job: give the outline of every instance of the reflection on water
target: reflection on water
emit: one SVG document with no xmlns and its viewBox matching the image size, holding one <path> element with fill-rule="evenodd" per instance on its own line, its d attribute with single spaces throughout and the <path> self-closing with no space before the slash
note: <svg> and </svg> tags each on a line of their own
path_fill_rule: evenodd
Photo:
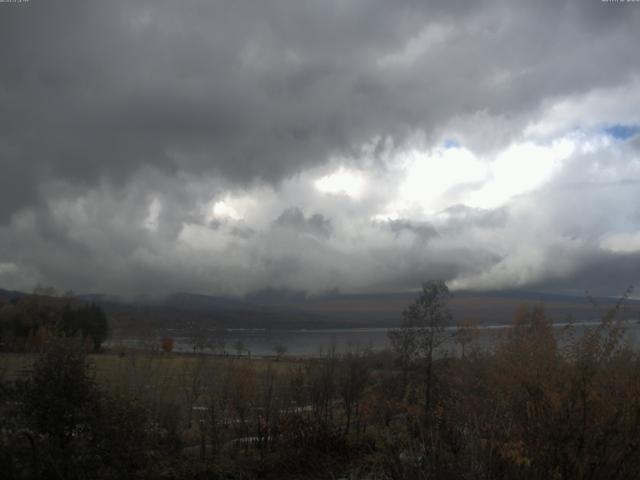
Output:
<svg viewBox="0 0 640 480">
<path fill-rule="evenodd" d="M 202 335 L 197 338 L 176 335 L 174 352 L 194 352 L 194 345 L 198 345 L 205 354 L 220 351 L 220 345 L 224 342 L 224 350 L 232 354 L 236 352 L 235 343 L 242 342 L 245 351 L 257 356 L 275 355 L 275 346 L 281 345 L 285 346 L 287 355 L 302 356 L 316 356 L 321 355 L 334 347 L 338 353 L 365 349 L 382 350 L 390 347 L 387 333 L 390 328 L 350 328 L 346 329 L 273 330 L 259 329 L 231 329 L 221 332 Z M 572 324 L 560 323 L 553 325 L 560 343 L 566 343 L 571 337 L 576 338 L 582 335 L 586 330 L 596 327 L 598 322 L 581 322 Z M 471 348 L 491 349 L 496 339 L 507 326 L 478 326 L 478 336 Z M 122 344 L 135 347 L 159 348 L 159 337 L 143 339 L 137 338 L 115 339 L 108 343 L 112 345 Z M 634 321 L 626 322 L 624 341 L 635 347 L 640 347 L 640 324 Z M 458 346 L 450 339 L 443 347 L 449 354 L 457 354 Z M 452 326 L 444 333 L 450 337 L 457 329 Z"/>
</svg>

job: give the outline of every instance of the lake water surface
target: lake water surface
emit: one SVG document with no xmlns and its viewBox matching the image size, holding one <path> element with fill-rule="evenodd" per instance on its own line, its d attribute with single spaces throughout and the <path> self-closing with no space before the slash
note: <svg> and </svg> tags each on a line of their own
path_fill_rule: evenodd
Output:
<svg viewBox="0 0 640 480">
<path fill-rule="evenodd" d="M 175 336 L 175 352 L 194 352 L 194 344 L 205 353 L 220 352 L 220 344 L 224 343 L 224 350 L 232 355 L 236 353 L 235 343 L 242 342 L 244 349 L 244 353 L 256 356 L 267 356 L 274 355 L 276 345 L 285 346 L 287 355 L 311 357 L 320 356 L 334 347 L 339 354 L 350 351 L 369 349 L 376 351 L 390 348 L 388 334 L 389 328 L 349 328 L 345 329 L 309 329 L 283 330 L 249 329 L 228 329 L 221 334 L 217 332 L 216 337 L 198 338 L 179 336 Z M 596 327 L 598 322 L 581 322 L 570 325 L 565 323 L 553 324 L 560 343 L 566 342 L 571 337 L 581 336 L 586 330 Z M 478 326 L 478 337 L 474 342 L 475 348 L 491 349 L 496 339 L 507 326 Z M 135 338 L 114 339 L 107 343 L 111 346 L 122 345 L 158 349 L 161 337 L 144 339 Z M 640 348 L 640 325 L 635 321 L 627 321 L 625 329 L 625 340 L 635 347 Z M 454 342 L 450 340 L 445 343 L 444 347 L 449 353 L 456 354 L 458 349 Z M 444 332 L 450 337 L 457 330 L 454 326 Z M 220 343 L 220 336 L 225 339 Z"/>
</svg>

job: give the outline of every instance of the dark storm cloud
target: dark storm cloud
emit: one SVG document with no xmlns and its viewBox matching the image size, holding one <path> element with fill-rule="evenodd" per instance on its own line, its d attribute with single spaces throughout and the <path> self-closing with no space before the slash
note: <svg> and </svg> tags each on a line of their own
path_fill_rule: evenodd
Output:
<svg viewBox="0 0 640 480">
<path fill-rule="evenodd" d="M 626 84 L 640 73 L 637 50 L 640 33 L 640 9 L 631 3 L 616 5 L 595 1 L 537 2 L 395 1 L 350 1 L 302 2 L 291 0 L 257 2 L 165 1 L 32 1 L 20 4 L 0 3 L 0 204 L 0 273 L 17 285 L 40 280 L 76 288 L 122 288 L 145 290 L 216 290 L 221 275 L 238 290 L 264 287 L 272 278 L 307 282 L 309 288 L 332 287 L 330 276 L 353 287 L 378 275 L 380 285 L 405 284 L 420 280 L 428 270 L 450 277 L 498 263 L 505 253 L 478 240 L 462 250 L 427 254 L 403 243 L 403 231 L 433 241 L 429 218 L 399 220 L 389 224 L 397 242 L 380 248 L 391 256 L 401 247 L 402 267 L 388 266 L 372 255 L 348 273 L 340 273 L 354 238 L 370 239 L 374 249 L 389 239 L 368 226 L 371 205 L 343 204 L 330 211 L 303 204 L 314 196 L 305 190 L 287 204 L 263 205 L 265 217 L 291 232 L 270 232 L 270 227 L 210 219 L 209 203 L 228 191 L 251 191 L 264 185 L 277 191 L 285 181 L 341 158 L 355 167 L 382 163 L 386 154 L 415 146 L 429 146 L 450 128 L 461 143 L 480 152 L 504 147 L 553 100 Z M 515 221 L 503 208 L 489 213 L 458 206 L 435 226 L 445 241 L 462 232 L 505 229 Z M 203 249 L 229 248 L 229 259 L 175 246 L 189 228 L 189 238 Z M 306 258 L 308 246 L 289 236 L 297 231 L 316 236 L 312 258 Z M 240 279 L 257 268 L 255 286 Z M 227 234 L 245 246 L 227 245 Z M 299 273 L 318 267 L 317 277 Z M 286 244 L 286 252 L 272 245 Z"/>
<path fill-rule="evenodd" d="M 333 152 L 358 152 L 362 144 L 379 135 L 401 144 L 406 135 L 420 129 L 427 132 L 456 115 L 489 109 L 492 114 L 517 115 L 524 109 L 534 108 L 545 97 L 620 82 L 635 69 L 638 9 L 612 8 L 592 2 L 548 2 L 527 6 L 496 2 L 481 9 L 466 2 L 260 2 L 256 2 L 80 1 L 45 2 L 36 0 L 24 6 L 2 6 L 0 32 L 2 70 L 0 76 L 1 127 L 4 175 L 3 217 L 34 201 L 42 182 L 57 178 L 92 187 L 102 176 L 114 182 L 125 182 L 145 164 L 171 175 L 175 170 L 223 175 L 234 181 L 266 180 L 275 181 L 310 164 L 322 162 Z M 427 48 L 411 47 L 424 34 Z"/>
</svg>

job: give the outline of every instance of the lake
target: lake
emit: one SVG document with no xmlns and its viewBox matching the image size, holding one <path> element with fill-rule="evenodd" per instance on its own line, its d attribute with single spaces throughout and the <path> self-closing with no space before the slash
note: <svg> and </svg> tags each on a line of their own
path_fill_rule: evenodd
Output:
<svg viewBox="0 0 640 480">
<path fill-rule="evenodd" d="M 286 355 L 309 357 L 320 356 L 334 347 L 339 354 L 351 351 L 369 349 L 376 351 L 391 348 L 387 334 L 390 328 L 347 328 L 345 329 L 303 329 L 281 330 L 255 329 L 228 329 L 210 336 L 205 333 L 197 338 L 184 336 L 174 336 L 175 343 L 174 352 L 194 352 L 194 345 L 199 345 L 203 353 L 211 353 L 221 350 L 213 346 L 220 343 L 220 338 L 224 338 L 225 352 L 236 354 L 235 343 L 242 342 L 245 354 L 249 353 L 254 356 L 275 356 L 275 347 L 282 344 L 286 349 Z M 478 336 L 473 345 L 477 348 L 489 349 L 493 346 L 498 335 L 508 326 L 500 325 L 478 326 Z M 588 329 L 594 328 L 599 323 L 590 321 L 570 324 L 558 323 L 552 324 L 561 343 L 566 341 L 571 330 L 574 336 L 580 336 Z M 161 335 L 150 338 L 127 338 L 113 339 L 105 345 L 113 347 L 120 345 L 153 349 L 159 348 Z M 626 321 L 625 340 L 635 347 L 640 347 L 640 324 L 634 320 Z M 445 343 L 443 348 L 452 354 L 458 354 L 458 346 L 450 340 Z M 444 333 L 450 337 L 456 331 L 456 327 L 450 327 Z"/>
</svg>

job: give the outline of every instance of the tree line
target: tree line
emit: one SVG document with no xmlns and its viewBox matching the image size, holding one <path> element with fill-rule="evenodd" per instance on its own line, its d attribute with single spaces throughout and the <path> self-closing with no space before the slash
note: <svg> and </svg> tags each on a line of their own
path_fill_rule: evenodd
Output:
<svg viewBox="0 0 640 480">
<path fill-rule="evenodd" d="M 80 338 L 88 351 L 99 351 L 102 344 L 107 338 L 109 331 L 108 319 L 102 308 L 96 304 L 79 302 L 70 297 L 58 298 L 37 294 L 6 300 L 0 299 L 0 350 L 25 352 L 42 350 L 50 337 L 57 335 Z"/>
</svg>

